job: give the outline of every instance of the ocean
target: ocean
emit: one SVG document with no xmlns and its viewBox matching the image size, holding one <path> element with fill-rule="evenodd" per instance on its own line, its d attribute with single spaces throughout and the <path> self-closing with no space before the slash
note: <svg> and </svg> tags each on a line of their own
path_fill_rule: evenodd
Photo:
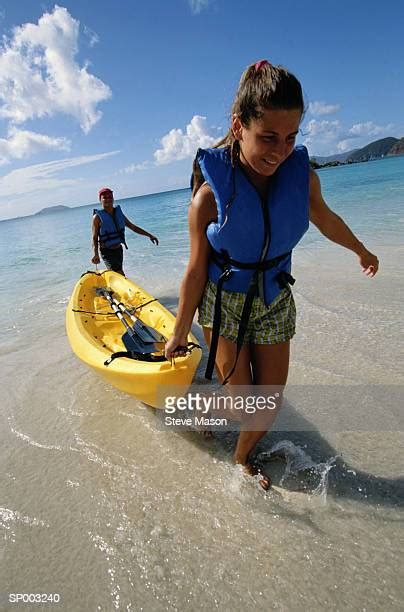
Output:
<svg viewBox="0 0 404 612">
<path fill-rule="evenodd" d="M 0 222 L 1 347 L 0 370 L 2 389 L 0 443 L 2 474 L 0 506 L 0 610 L 37 610 L 34 594 L 47 595 L 42 606 L 64 611 L 131 610 L 159 611 L 172 610 L 353 610 L 357 611 L 402 610 L 404 593 L 402 546 L 404 512 L 403 355 L 402 350 L 403 314 L 404 156 L 318 171 L 326 200 L 381 262 L 376 278 L 365 278 L 356 255 L 326 240 L 312 227 L 294 253 L 295 298 L 298 312 L 297 333 L 292 342 L 290 371 L 284 411 L 295 416 L 296 428 L 275 427 L 259 444 L 275 486 L 268 494 L 231 462 L 236 433 L 219 434 L 211 441 L 196 433 L 165 432 L 157 425 L 155 412 L 103 382 L 73 355 L 66 337 L 64 321 L 69 295 L 82 272 L 95 268 L 90 262 L 92 206 Z M 124 268 L 126 273 L 175 313 L 180 283 L 188 258 L 187 208 L 190 190 L 181 190 L 119 201 L 128 218 L 159 237 L 160 246 L 128 231 Z M 315 401 L 300 411 L 297 390 L 310 389 Z M 206 349 L 195 380 L 203 384 Z M 330 388 L 342 401 L 325 404 Z M 202 343 L 201 329 L 195 323 L 193 331 Z M 284 456 L 268 457 L 277 448 Z M 360 418 L 352 418 L 360 407 Z M 323 407 L 323 420 L 317 418 Z"/>
</svg>

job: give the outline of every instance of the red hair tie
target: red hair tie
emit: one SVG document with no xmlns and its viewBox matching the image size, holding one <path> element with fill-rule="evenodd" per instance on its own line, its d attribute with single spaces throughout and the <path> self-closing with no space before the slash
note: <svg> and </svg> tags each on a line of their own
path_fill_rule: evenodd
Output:
<svg viewBox="0 0 404 612">
<path fill-rule="evenodd" d="M 266 60 L 259 60 L 255 65 L 255 72 L 257 72 L 265 65 L 270 65 L 270 63 Z"/>
</svg>

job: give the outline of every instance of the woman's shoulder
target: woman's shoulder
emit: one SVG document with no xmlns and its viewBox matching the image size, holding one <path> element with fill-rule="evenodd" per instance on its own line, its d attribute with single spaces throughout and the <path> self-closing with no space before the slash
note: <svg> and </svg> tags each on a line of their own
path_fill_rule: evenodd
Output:
<svg viewBox="0 0 404 612">
<path fill-rule="evenodd" d="M 204 228 L 209 222 L 217 220 L 217 208 L 215 198 L 212 190 L 208 183 L 204 182 L 193 197 L 190 204 L 189 214 L 193 217 L 195 221 L 204 225 Z"/>
</svg>

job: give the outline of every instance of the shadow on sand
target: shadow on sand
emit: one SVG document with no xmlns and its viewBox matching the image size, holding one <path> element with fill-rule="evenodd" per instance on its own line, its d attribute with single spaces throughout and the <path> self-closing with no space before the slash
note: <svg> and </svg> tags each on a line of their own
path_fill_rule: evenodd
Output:
<svg viewBox="0 0 404 612">
<path fill-rule="evenodd" d="M 389 507 L 404 507 L 404 478 L 389 478 L 377 476 L 353 467 L 343 460 L 338 449 L 334 447 L 310 420 L 299 412 L 299 406 L 288 402 L 286 387 L 284 404 L 279 418 L 288 425 L 287 429 L 278 426 L 277 420 L 274 430 L 268 432 L 257 445 L 254 455 L 260 460 L 262 471 L 270 476 L 273 484 L 280 485 L 288 491 L 298 491 L 310 494 L 318 489 L 320 479 L 326 472 L 327 484 L 327 495 L 337 498 L 351 499 L 368 504 Z M 213 456 L 228 456 L 230 461 L 238 436 L 237 431 L 225 432 L 216 431 L 214 435 L 214 444 L 208 443 L 200 433 L 182 433 L 189 440 L 191 435 L 192 442 Z M 197 384 L 209 384 L 203 377 L 208 353 L 204 347 L 203 356 L 195 377 Z M 160 297 L 161 302 L 172 311 L 176 311 L 177 299 L 170 296 Z M 201 346 L 205 347 L 202 329 L 194 323 L 192 330 Z M 300 460 L 300 468 L 294 471 L 289 469 L 295 458 L 296 450 Z M 378 434 L 382 436 L 384 431 L 380 430 Z"/>
</svg>

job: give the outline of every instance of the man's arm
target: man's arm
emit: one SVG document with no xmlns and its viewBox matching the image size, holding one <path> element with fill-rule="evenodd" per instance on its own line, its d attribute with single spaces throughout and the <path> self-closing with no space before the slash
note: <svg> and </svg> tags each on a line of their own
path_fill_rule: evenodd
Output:
<svg viewBox="0 0 404 612">
<path fill-rule="evenodd" d="M 124 215 L 125 222 L 125 226 L 127 227 L 136 233 L 140 235 L 143 235 L 149 238 L 154 244 L 158 245 L 159 241 L 158 241 L 157 237 L 156 237 L 140 227 L 134 224 L 125 216 Z"/>
</svg>

